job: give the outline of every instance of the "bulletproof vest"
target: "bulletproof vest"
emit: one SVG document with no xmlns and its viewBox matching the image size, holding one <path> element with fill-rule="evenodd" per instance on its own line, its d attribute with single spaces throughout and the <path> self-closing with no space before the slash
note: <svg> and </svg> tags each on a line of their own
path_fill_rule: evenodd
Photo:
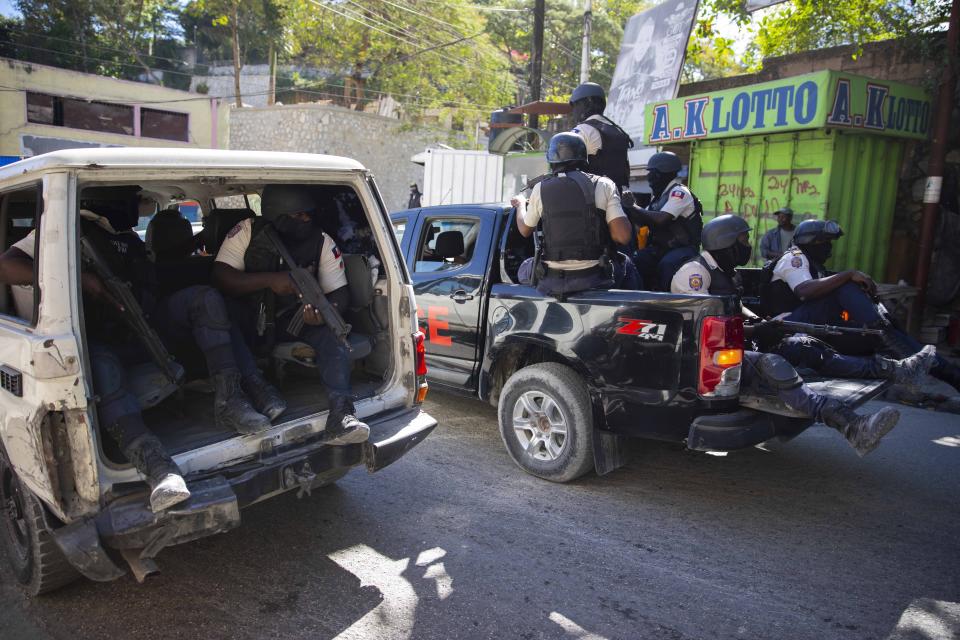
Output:
<svg viewBox="0 0 960 640">
<path fill-rule="evenodd" d="M 743 290 L 742 281 L 739 274 L 736 274 L 732 277 L 718 267 L 712 267 L 701 254 L 695 259 L 710 273 L 711 279 L 709 290 L 710 295 L 731 295 L 742 296 Z"/>
<path fill-rule="evenodd" d="M 273 244 L 263 231 L 270 223 L 261 217 L 255 217 L 252 223 L 251 240 L 244 255 L 244 270 L 251 273 L 260 272 L 272 272 L 289 270 L 289 266 L 281 264 L 281 259 Z M 316 274 L 323 241 L 323 230 L 317 226 L 313 226 L 309 235 L 293 243 L 278 234 L 298 266 L 306 268 Z M 280 310 L 298 303 L 296 296 L 286 296 L 276 300 L 276 308 Z"/>
<path fill-rule="evenodd" d="M 156 288 L 156 278 L 151 264 L 147 258 L 145 245 L 135 233 L 131 232 L 112 234 L 92 221 L 81 218 L 81 233 L 90 243 L 114 276 L 130 284 L 134 296 L 147 316 L 153 311 L 155 304 L 154 292 Z M 104 303 L 84 295 L 84 316 L 88 332 L 98 339 L 122 339 L 126 334 L 126 326 L 119 319 L 113 310 L 104 308 Z"/>
<path fill-rule="evenodd" d="M 542 258 L 549 261 L 582 260 L 598 260 L 610 245 L 610 238 L 604 212 L 595 207 L 595 193 L 597 177 L 577 171 L 571 171 L 562 176 L 551 176 L 540 182 L 540 196 L 543 208 L 543 239 Z"/>
<path fill-rule="evenodd" d="M 587 173 L 607 177 L 612 180 L 619 189 L 623 190 L 629 188 L 629 178 L 630 172 L 628 156 L 628 150 L 632 142 L 628 135 L 616 126 L 599 119 L 594 119 L 581 123 L 594 127 L 601 136 L 601 147 L 596 154 L 588 157 Z"/>
<path fill-rule="evenodd" d="M 782 280 L 772 281 L 772 272 L 778 261 L 770 261 L 763 269 L 770 272 L 770 279 L 761 286 L 760 304 L 763 315 L 774 316 L 793 311 L 802 304 L 802 300 L 798 297 L 786 282 Z M 825 274 L 808 259 L 809 271 L 812 278 L 817 280 Z"/>
<path fill-rule="evenodd" d="M 694 202 L 694 213 L 690 216 L 676 218 L 664 228 L 651 229 L 652 237 L 651 243 L 664 250 L 668 250 L 683 247 L 692 247 L 699 250 L 703 225 L 702 218 L 702 206 L 698 198 L 688 190 Z M 666 205 L 672 192 L 677 186 L 675 184 L 667 187 L 661 195 L 649 206 L 650 210 L 659 211 Z"/>
</svg>

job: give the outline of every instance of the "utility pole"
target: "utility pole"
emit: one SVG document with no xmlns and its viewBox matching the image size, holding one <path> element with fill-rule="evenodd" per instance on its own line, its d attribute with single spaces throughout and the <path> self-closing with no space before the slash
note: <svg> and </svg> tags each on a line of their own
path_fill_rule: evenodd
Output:
<svg viewBox="0 0 960 640">
<path fill-rule="evenodd" d="M 589 81 L 590 64 L 590 44 L 592 20 L 592 0 L 586 0 L 585 6 L 582 47 L 582 52 L 580 74 L 580 83 L 584 83 Z"/>
<path fill-rule="evenodd" d="M 956 59 L 958 51 L 958 37 L 960 30 L 960 0 L 953 0 L 946 42 L 945 60 L 947 64 L 943 66 L 935 121 L 928 165 L 928 175 L 924 192 L 924 209 L 921 226 L 920 242 L 914 283 L 919 289 L 915 308 L 922 314 L 928 285 L 929 273 L 934 245 L 934 237 L 940 210 L 940 202 L 948 137 L 951 129 L 951 118 L 957 81 Z"/>
<path fill-rule="evenodd" d="M 541 97 L 542 71 L 543 42 L 545 15 L 545 0 L 534 0 L 534 21 L 533 40 L 530 82 L 531 101 L 539 101 Z M 537 129 L 539 124 L 537 114 L 530 114 L 529 121 L 530 128 Z"/>
</svg>

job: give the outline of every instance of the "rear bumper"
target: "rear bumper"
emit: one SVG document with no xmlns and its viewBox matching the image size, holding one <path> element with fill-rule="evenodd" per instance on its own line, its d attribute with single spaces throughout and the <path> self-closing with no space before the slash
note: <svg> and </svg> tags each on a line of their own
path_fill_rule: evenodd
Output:
<svg viewBox="0 0 960 640">
<path fill-rule="evenodd" d="M 146 491 L 116 499 L 94 517 L 52 531 L 53 536 L 70 561 L 82 573 L 93 580 L 109 580 L 125 573 L 110 561 L 102 546 L 120 549 L 138 549 L 142 558 L 153 558 L 162 548 L 227 531 L 239 525 L 241 508 L 292 489 L 309 493 L 310 488 L 355 466 L 363 464 L 372 472 L 380 470 L 400 458 L 428 435 L 437 425 L 436 420 L 417 407 L 389 413 L 370 423 L 371 440 L 362 444 L 343 446 L 329 446 L 319 441 L 296 444 L 284 450 L 273 450 L 258 457 L 201 477 L 187 478 L 192 495 L 188 501 L 156 515 L 150 510 Z"/>
<path fill-rule="evenodd" d="M 699 416 L 691 423 L 686 442 L 688 448 L 701 451 L 729 451 L 751 447 L 776 437 L 783 439 L 788 439 L 800 434 L 813 423 L 813 419 L 781 416 L 744 408 L 732 413 Z"/>
</svg>

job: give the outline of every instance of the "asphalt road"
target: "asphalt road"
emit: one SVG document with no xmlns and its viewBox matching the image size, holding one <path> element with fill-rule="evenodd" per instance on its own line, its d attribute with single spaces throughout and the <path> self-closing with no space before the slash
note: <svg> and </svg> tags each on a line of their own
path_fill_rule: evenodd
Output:
<svg viewBox="0 0 960 640">
<path fill-rule="evenodd" d="M 27 600 L 14 583 L 4 557 L 0 571 L 0 637 L 81 640 L 88 638 L 523 638 L 769 638 L 773 639 L 958 638 L 960 627 L 960 417 L 904 407 L 902 422 L 875 453 L 861 461 L 835 432 L 816 426 L 791 443 L 717 457 L 656 443 L 637 443 L 630 465 L 603 478 L 591 475 L 571 485 L 553 485 L 522 473 L 508 458 L 497 435 L 494 409 L 478 402 L 434 393 L 427 407 L 442 423 L 430 438 L 398 463 L 373 476 L 357 470 L 332 487 L 299 501 L 292 493 L 244 511 L 244 524 L 233 532 L 164 551 L 158 558 L 163 573 L 140 586 L 130 576 L 107 585 L 82 582 L 40 599 Z"/>
</svg>

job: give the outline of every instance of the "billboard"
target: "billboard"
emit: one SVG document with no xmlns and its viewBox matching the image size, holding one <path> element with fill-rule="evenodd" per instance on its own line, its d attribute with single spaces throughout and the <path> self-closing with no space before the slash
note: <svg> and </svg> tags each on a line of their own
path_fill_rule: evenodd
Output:
<svg viewBox="0 0 960 640">
<path fill-rule="evenodd" d="M 897 82 L 881 81 L 842 72 L 826 70 L 774 81 L 647 104 L 646 132 L 635 143 L 658 145 L 688 141 L 822 128 L 839 128 L 867 133 L 926 140 L 930 132 L 932 107 L 930 97 L 920 88 Z"/>
<path fill-rule="evenodd" d="M 645 105 L 675 98 L 689 36 L 696 16 L 697 0 L 667 0 L 661 4 L 630 18 L 625 27 L 623 41 L 608 96 L 605 115 L 620 126 L 633 138 L 635 147 L 629 153 L 631 166 L 644 165 L 655 149 L 643 147 Z"/>
</svg>

